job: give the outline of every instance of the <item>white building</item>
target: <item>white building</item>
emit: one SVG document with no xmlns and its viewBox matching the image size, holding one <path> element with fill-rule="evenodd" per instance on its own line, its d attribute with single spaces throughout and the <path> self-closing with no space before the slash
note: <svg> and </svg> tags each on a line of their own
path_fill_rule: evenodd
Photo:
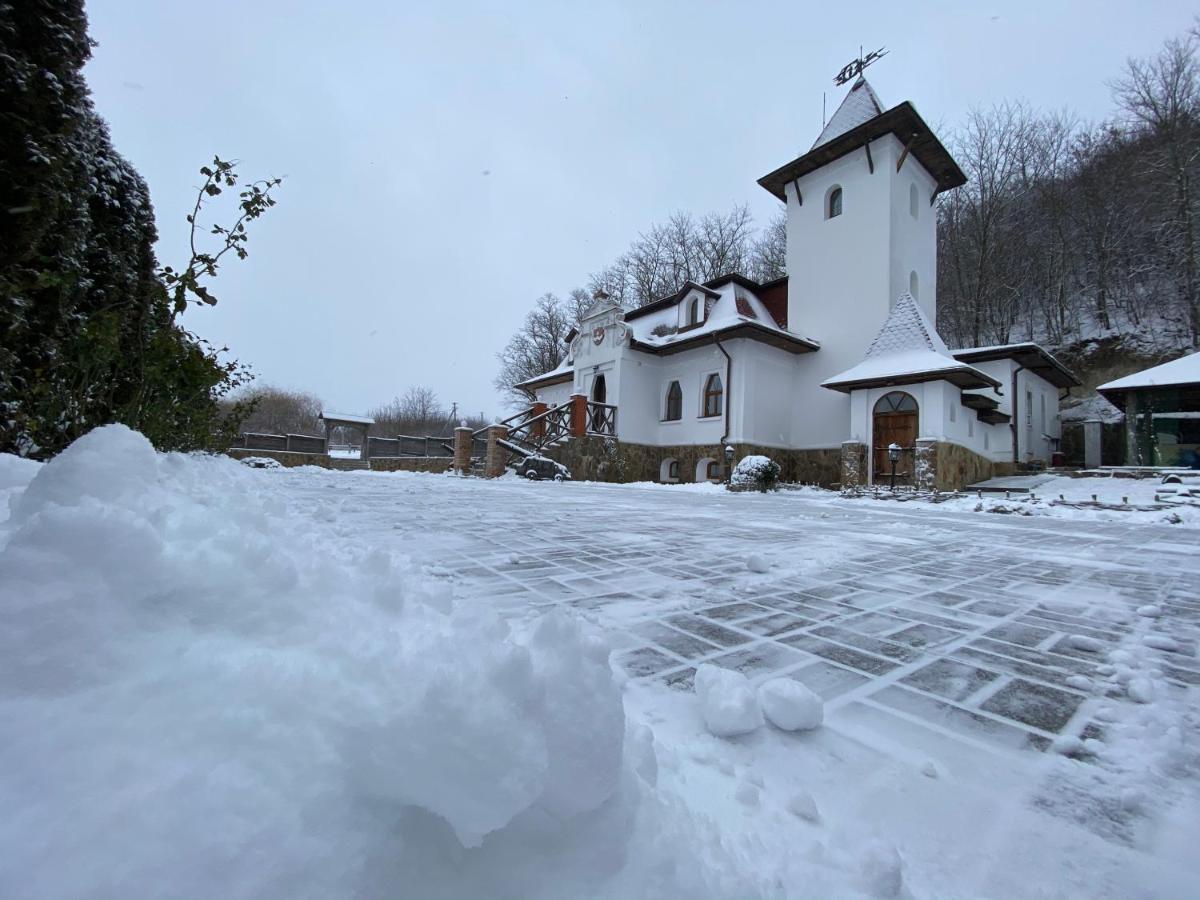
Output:
<svg viewBox="0 0 1200 900">
<path fill-rule="evenodd" d="M 720 477 L 724 446 L 775 457 L 789 479 L 820 482 L 872 481 L 888 470 L 885 448 L 894 442 L 905 448 L 897 471 L 911 478 L 919 456 L 939 487 L 957 486 L 1019 463 L 1050 462 L 1059 437 L 1059 390 L 1079 383 L 1054 357 L 1033 343 L 950 351 L 936 332 L 936 195 L 966 183 L 961 170 L 908 101 L 885 111 L 867 81 L 858 79 L 808 153 L 760 179 L 758 183 L 787 204 L 787 277 L 764 285 L 733 273 L 703 284 L 688 283 L 676 294 L 630 312 L 600 297 L 585 317 L 561 366 L 522 385 L 540 404 L 557 405 L 583 394 L 596 410 L 616 408 L 595 431 L 614 432 L 620 448 L 601 451 L 581 441 L 565 452 L 578 476 L 689 481 Z"/>
</svg>

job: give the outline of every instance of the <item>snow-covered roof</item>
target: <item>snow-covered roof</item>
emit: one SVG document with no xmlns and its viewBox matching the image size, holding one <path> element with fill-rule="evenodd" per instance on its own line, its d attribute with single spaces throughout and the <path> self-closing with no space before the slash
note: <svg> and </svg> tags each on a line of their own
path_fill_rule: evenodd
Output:
<svg viewBox="0 0 1200 900">
<path fill-rule="evenodd" d="M 932 324 L 912 295 L 906 291 L 898 298 L 887 319 L 869 348 L 863 361 L 851 368 L 822 382 L 825 387 L 846 392 L 856 387 L 906 383 L 940 379 L 949 380 L 963 388 L 998 387 L 999 382 L 982 372 L 954 358 Z"/>
<path fill-rule="evenodd" d="M 775 339 L 781 346 L 812 350 L 819 346 L 816 342 L 797 336 L 781 326 L 750 286 L 753 282 L 740 276 L 727 276 L 704 283 L 687 286 L 668 303 L 660 301 L 652 311 L 646 312 L 646 307 L 626 317 L 626 323 L 631 330 L 633 339 L 643 349 L 666 350 L 674 345 L 683 345 L 737 328 L 750 331 L 750 336 Z M 706 296 L 706 311 L 699 324 L 679 328 L 680 306 L 694 290 Z M 656 329 L 667 333 L 654 334 Z"/>
<path fill-rule="evenodd" d="M 1077 376 L 1045 348 L 1035 342 L 1020 342 L 1009 344 L 957 349 L 953 351 L 952 355 L 963 362 L 974 363 L 1003 359 L 1009 359 L 1038 375 L 1057 387 L 1066 388 L 1077 386 L 1081 383 Z"/>
<path fill-rule="evenodd" d="M 884 108 L 877 95 L 865 78 L 860 77 L 854 84 L 824 128 L 810 149 L 814 149 L 848 132 L 881 114 Z"/>
<path fill-rule="evenodd" d="M 1200 384 L 1200 352 L 1187 355 L 1175 360 L 1134 373 L 1099 386 L 1097 390 L 1101 392 L 1110 391 L 1122 391 L 1158 387 Z"/>
<path fill-rule="evenodd" d="M 376 423 L 374 419 L 370 417 L 358 415 L 322 411 L 320 416 L 321 420 L 355 424 L 368 425 Z"/>
<path fill-rule="evenodd" d="M 528 387 L 536 385 L 545 385 L 568 380 L 573 375 L 573 367 L 569 357 L 564 355 L 557 366 L 547 372 L 525 380 L 514 385 L 517 388 Z"/>
</svg>

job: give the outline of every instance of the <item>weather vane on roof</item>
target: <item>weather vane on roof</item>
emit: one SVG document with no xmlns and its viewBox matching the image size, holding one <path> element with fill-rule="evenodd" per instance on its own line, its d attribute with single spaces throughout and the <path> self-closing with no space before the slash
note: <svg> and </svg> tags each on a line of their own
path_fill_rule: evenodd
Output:
<svg viewBox="0 0 1200 900">
<path fill-rule="evenodd" d="M 835 84 L 841 86 L 859 76 L 865 68 L 887 55 L 888 51 L 883 47 L 864 56 L 860 45 L 860 53 L 858 57 L 843 67 L 835 77 Z"/>
</svg>

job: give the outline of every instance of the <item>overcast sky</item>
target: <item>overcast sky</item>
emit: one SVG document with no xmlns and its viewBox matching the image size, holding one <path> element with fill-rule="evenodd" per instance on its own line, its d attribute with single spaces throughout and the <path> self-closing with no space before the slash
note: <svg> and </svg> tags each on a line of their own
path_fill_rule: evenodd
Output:
<svg viewBox="0 0 1200 900">
<path fill-rule="evenodd" d="M 890 48 L 868 74 L 887 107 L 909 98 L 931 125 L 956 126 L 970 107 L 1021 98 L 1040 108 L 1070 108 L 1090 120 L 1112 111 L 1107 81 L 1130 55 L 1146 55 L 1190 25 L 1194 4 L 1182 2 L 875 3 L 529 2 L 483 3 L 328 2 L 89 0 L 90 31 L 99 44 L 87 72 L 98 110 L 110 123 L 116 146 L 148 180 L 159 220 L 161 262 L 185 263 L 186 215 L 199 181 L 197 169 L 215 154 L 238 159 L 245 176 L 285 175 L 278 206 L 253 227 L 248 260 L 227 265 L 214 285 L 218 307 L 187 312 L 186 326 L 250 363 L 262 382 L 314 392 L 332 409 L 360 413 L 420 383 L 469 412 L 502 410 L 493 382 L 496 355 L 536 297 L 549 290 L 563 295 L 620 254 L 638 231 L 678 210 L 702 213 L 748 202 L 758 224 L 768 221 L 777 203 L 754 182 L 808 147 L 820 129 L 823 91 L 832 110 L 842 97 L 831 78 L 859 49 Z"/>
</svg>

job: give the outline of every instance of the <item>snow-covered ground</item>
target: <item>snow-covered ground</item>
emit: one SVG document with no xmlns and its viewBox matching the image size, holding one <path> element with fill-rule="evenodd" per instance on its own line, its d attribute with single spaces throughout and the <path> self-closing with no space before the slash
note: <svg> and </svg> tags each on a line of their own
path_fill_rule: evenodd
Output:
<svg viewBox="0 0 1200 900">
<path fill-rule="evenodd" d="M 156 455 L 140 437 L 117 426 L 92 433 L 46 467 L 0 457 L 0 587 L 0 895 L 15 897 L 241 896 L 600 897 L 1193 897 L 1200 872 L 1200 715 L 1200 541 L 1190 523 L 1166 524 L 1162 513 L 1104 513 L 1050 505 L 1037 515 L 987 515 L 974 498 L 937 505 L 798 492 L 764 495 L 693 489 L 249 468 L 229 460 Z"/>
</svg>

